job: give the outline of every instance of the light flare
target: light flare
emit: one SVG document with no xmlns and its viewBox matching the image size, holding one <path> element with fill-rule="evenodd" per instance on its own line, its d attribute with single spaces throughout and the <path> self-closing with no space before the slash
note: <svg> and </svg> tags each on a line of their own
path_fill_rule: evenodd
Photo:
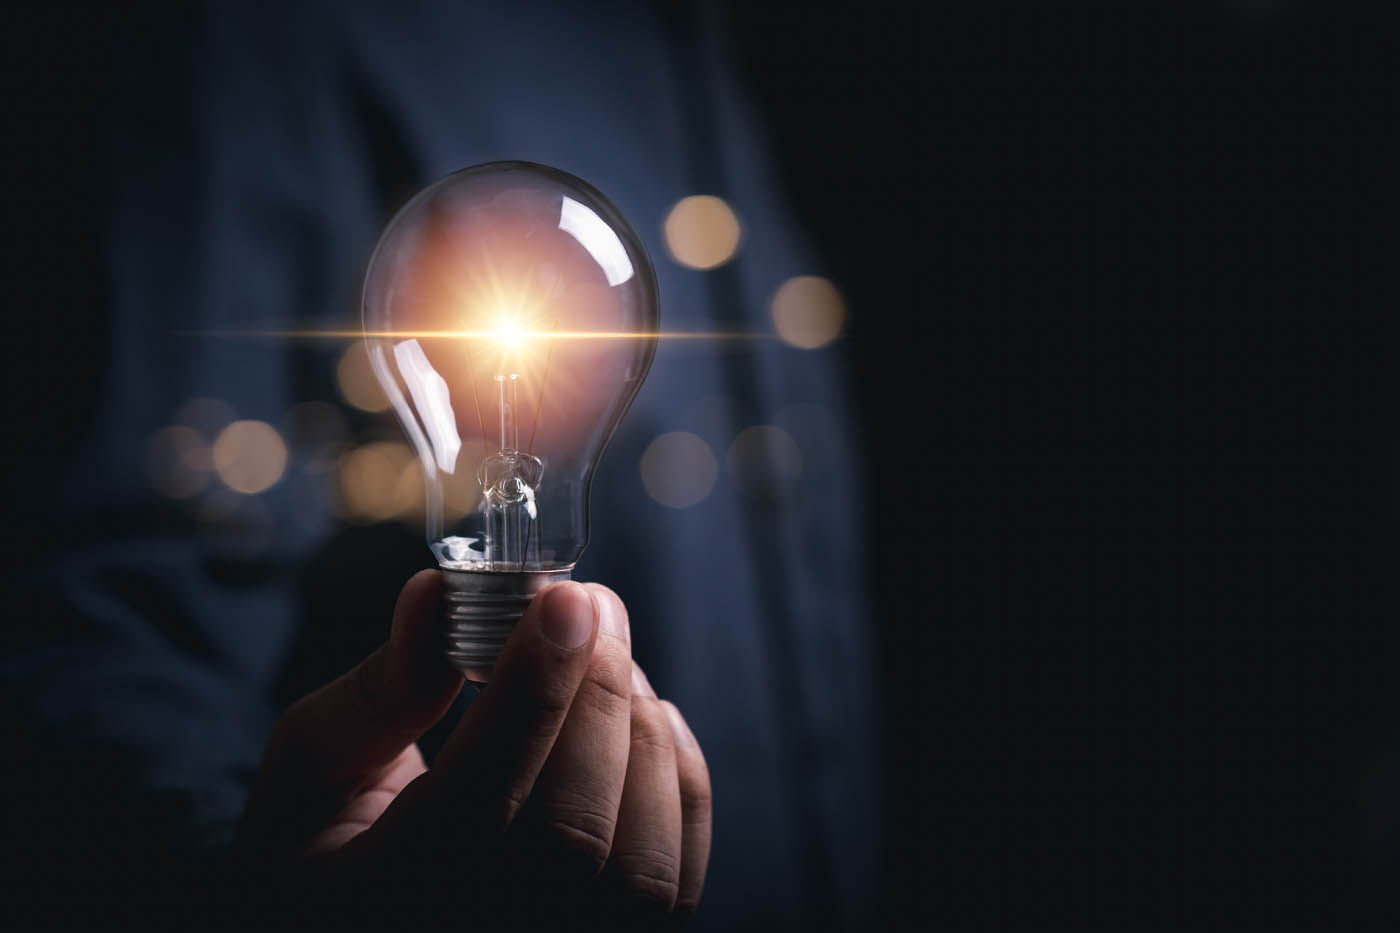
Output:
<svg viewBox="0 0 1400 933">
<path fill-rule="evenodd" d="M 494 328 L 490 330 L 385 330 L 379 331 L 328 329 L 249 329 L 185 330 L 173 332 L 178 336 L 226 339 L 275 339 L 336 340 L 368 338 L 380 339 L 459 340 L 468 341 L 501 342 L 501 331 Z M 624 340 L 629 341 L 641 339 L 700 341 L 767 341 L 777 339 L 777 334 L 762 332 L 728 331 L 665 332 L 522 329 L 513 335 L 521 344 L 531 341 L 552 339 L 590 341 Z"/>
<path fill-rule="evenodd" d="M 519 348 L 523 340 L 527 339 L 528 333 L 518 318 L 512 315 L 502 315 L 495 330 L 496 338 L 509 350 L 515 350 Z"/>
</svg>

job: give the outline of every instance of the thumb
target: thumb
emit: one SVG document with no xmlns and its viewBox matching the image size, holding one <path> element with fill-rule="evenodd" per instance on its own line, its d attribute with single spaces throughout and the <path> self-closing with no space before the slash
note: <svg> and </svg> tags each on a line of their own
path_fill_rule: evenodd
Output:
<svg viewBox="0 0 1400 933">
<path fill-rule="evenodd" d="M 394 612 L 390 640 L 349 672 L 294 704 L 280 720 L 268 747 L 263 770 L 279 772 L 275 780 L 325 790 L 353 784 L 393 761 L 406 745 L 417 740 L 446 713 L 465 680 L 446 660 L 436 623 L 442 587 L 441 571 L 425 570 L 412 577 L 401 591 Z"/>
</svg>

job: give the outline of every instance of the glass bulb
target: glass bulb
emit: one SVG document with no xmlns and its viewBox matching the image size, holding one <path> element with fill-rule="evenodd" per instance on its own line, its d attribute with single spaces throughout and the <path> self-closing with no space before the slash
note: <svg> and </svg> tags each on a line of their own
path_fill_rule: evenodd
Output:
<svg viewBox="0 0 1400 933">
<path fill-rule="evenodd" d="M 371 258 L 364 286 L 363 320 L 371 365 L 422 464 L 426 481 L 426 539 L 445 574 L 449 657 L 480 683 L 533 593 L 554 579 L 567 579 L 589 539 L 589 488 L 602 452 L 645 377 L 655 353 L 659 312 L 654 271 L 636 234 L 615 207 L 589 184 L 560 170 L 524 162 L 494 162 L 457 171 L 420 192 L 391 219 Z"/>
</svg>

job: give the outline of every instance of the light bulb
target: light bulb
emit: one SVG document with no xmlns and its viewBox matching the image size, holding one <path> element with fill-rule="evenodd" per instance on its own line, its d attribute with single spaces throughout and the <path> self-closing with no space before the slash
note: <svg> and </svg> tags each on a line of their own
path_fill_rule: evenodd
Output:
<svg viewBox="0 0 1400 933">
<path fill-rule="evenodd" d="M 656 348 L 658 317 L 656 277 L 640 240 L 616 208 L 592 186 L 560 170 L 523 162 L 496 162 L 459 170 L 419 193 L 391 219 L 369 263 L 363 294 L 363 322 L 371 365 L 422 464 L 426 489 L 426 538 L 445 575 L 444 618 L 448 658 L 474 682 L 486 683 L 492 665 L 532 595 L 552 581 L 568 579 L 589 538 L 589 489 L 599 458 L 650 367 Z"/>
</svg>

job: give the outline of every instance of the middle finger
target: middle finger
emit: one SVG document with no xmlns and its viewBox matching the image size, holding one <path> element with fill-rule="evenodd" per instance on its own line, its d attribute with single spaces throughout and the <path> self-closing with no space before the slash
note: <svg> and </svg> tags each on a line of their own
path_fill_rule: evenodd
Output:
<svg viewBox="0 0 1400 933">
<path fill-rule="evenodd" d="M 634 663 L 631 720 L 631 740 L 625 785 L 611 857 L 606 874 L 607 888 L 622 900 L 625 912 L 642 916 L 669 912 L 676 903 L 679 887 L 683 826 L 673 731 L 667 713 L 641 671 Z"/>
</svg>

